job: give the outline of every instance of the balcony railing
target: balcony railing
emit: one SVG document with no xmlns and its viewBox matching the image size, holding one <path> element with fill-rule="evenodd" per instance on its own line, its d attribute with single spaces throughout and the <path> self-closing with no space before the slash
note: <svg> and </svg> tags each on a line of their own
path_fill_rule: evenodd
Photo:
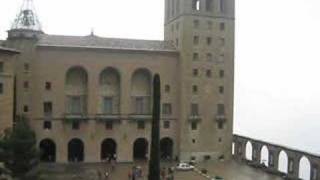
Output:
<svg viewBox="0 0 320 180">
<path fill-rule="evenodd" d="M 190 116 L 189 114 L 188 120 L 191 122 L 196 122 L 201 121 L 201 116 L 198 114 L 191 114 Z"/>
<path fill-rule="evenodd" d="M 218 122 L 226 122 L 227 119 L 226 118 L 225 114 L 218 114 L 215 116 L 215 120 Z"/>
</svg>

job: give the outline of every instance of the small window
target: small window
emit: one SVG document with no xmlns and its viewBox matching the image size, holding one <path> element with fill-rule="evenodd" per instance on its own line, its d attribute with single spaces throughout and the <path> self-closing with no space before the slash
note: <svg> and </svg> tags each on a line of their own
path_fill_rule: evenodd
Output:
<svg viewBox="0 0 320 180">
<path fill-rule="evenodd" d="M 29 87 L 29 82 L 27 81 L 26 80 L 23 84 L 24 89 L 28 89 Z"/>
<path fill-rule="evenodd" d="M 25 72 L 29 72 L 29 70 L 30 68 L 28 63 L 24 63 L 24 70 Z"/>
<path fill-rule="evenodd" d="M 211 70 L 207 70 L 206 72 L 206 76 L 210 78 L 211 76 L 212 78 L 212 71 Z"/>
<path fill-rule="evenodd" d="M 207 37 L 207 44 L 209 47 L 212 43 L 212 38 L 211 37 Z"/>
<path fill-rule="evenodd" d="M 170 127 L 170 121 L 164 121 L 163 124 L 164 129 L 169 129 Z"/>
<path fill-rule="evenodd" d="M 219 92 L 220 94 L 224 94 L 224 86 L 219 86 Z"/>
<path fill-rule="evenodd" d="M 199 59 L 199 54 L 197 53 L 193 53 L 193 61 L 198 61 Z"/>
<path fill-rule="evenodd" d="M 170 103 L 164 103 L 163 106 L 162 113 L 165 115 L 171 115 L 172 113 L 172 107 Z"/>
<path fill-rule="evenodd" d="M 195 10 L 199 11 L 200 9 L 200 0 L 192 0 L 192 9 Z"/>
<path fill-rule="evenodd" d="M 3 83 L 0 83 L 0 94 L 3 94 L 4 92 L 4 88 Z"/>
<path fill-rule="evenodd" d="M 225 29 L 225 23 L 223 22 L 221 22 L 219 26 L 220 30 L 220 31 L 224 31 Z"/>
<path fill-rule="evenodd" d="M 207 53 L 206 58 L 208 59 L 206 60 L 210 62 L 213 61 L 213 58 L 211 53 Z"/>
<path fill-rule="evenodd" d="M 29 112 L 29 107 L 26 105 L 23 106 L 23 110 L 25 113 Z"/>
<path fill-rule="evenodd" d="M 79 121 L 76 121 L 72 122 L 72 129 L 75 130 L 79 130 L 80 128 L 80 122 Z"/>
<path fill-rule="evenodd" d="M 222 142 L 222 138 L 221 137 L 217 140 L 221 143 Z"/>
<path fill-rule="evenodd" d="M 198 69 L 193 69 L 193 76 L 195 77 L 199 75 L 199 73 Z"/>
<path fill-rule="evenodd" d="M 112 130 L 113 128 L 113 122 L 111 121 L 107 121 L 105 124 L 106 130 Z"/>
<path fill-rule="evenodd" d="M 206 0 L 206 11 L 210 12 L 213 11 L 213 0 Z"/>
<path fill-rule="evenodd" d="M 165 85 L 165 92 L 168 93 L 170 92 L 170 85 Z"/>
<path fill-rule="evenodd" d="M 198 104 L 192 103 L 191 106 L 191 115 L 194 116 L 198 116 L 199 115 L 199 111 Z"/>
<path fill-rule="evenodd" d="M 219 73 L 219 77 L 222 78 L 224 77 L 224 70 L 220 70 Z"/>
<path fill-rule="evenodd" d="M 44 102 L 43 106 L 44 114 L 46 117 L 51 116 L 52 116 L 52 102 Z"/>
<path fill-rule="evenodd" d="M 194 45 L 198 45 L 199 43 L 199 36 L 194 36 L 193 43 Z"/>
<path fill-rule="evenodd" d="M 223 129 L 224 127 L 224 123 L 219 121 L 218 124 L 218 129 Z"/>
<path fill-rule="evenodd" d="M 0 73 L 3 73 L 4 71 L 4 62 L 0 62 Z"/>
<path fill-rule="evenodd" d="M 51 121 L 44 121 L 43 128 L 43 129 L 48 130 L 52 129 L 52 125 Z"/>
<path fill-rule="evenodd" d="M 193 130 L 197 130 L 198 126 L 198 123 L 196 122 L 191 122 L 191 129 Z"/>
<path fill-rule="evenodd" d="M 138 121 L 137 124 L 138 127 L 136 128 L 141 129 L 145 129 L 145 122 L 143 121 Z"/>
<path fill-rule="evenodd" d="M 218 104 L 217 107 L 217 114 L 220 115 L 225 115 L 225 108 L 224 104 Z"/>
<path fill-rule="evenodd" d="M 198 92 L 198 86 L 197 85 L 193 85 L 192 88 L 192 92 L 195 94 L 199 93 Z"/>
<path fill-rule="evenodd" d="M 51 82 L 45 82 L 45 89 L 48 91 L 50 91 L 52 87 L 51 84 Z"/>
<path fill-rule="evenodd" d="M 195 25 L 193 25 L 195 29 L 198 29 L 199 28 L 199 24 L 200 24 L 199 20 L 194 20 L 193 23 Z"/>
</svg>

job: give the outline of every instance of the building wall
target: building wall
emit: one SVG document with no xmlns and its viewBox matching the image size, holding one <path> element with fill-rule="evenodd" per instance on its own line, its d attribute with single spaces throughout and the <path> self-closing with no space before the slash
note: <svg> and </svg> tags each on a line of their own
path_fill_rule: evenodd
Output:
<svg viewBox="0 0 320 180">
<path fill-rule="evenodd" d="M 13 119 L 13 107 L 14 101 L 13 103 L 14 89 L 14 65 L 15 55 L 11 53 L 5 52 L 0 51 L 0 63 L 3 63 L 3 72 L 0 72 L 0 83 L 1 83 L 3 87 L 3 91 L 0 95 L 0 133 L 2 134 L 5 129 L 10 128 L 12 127 Z"/>
</svg>

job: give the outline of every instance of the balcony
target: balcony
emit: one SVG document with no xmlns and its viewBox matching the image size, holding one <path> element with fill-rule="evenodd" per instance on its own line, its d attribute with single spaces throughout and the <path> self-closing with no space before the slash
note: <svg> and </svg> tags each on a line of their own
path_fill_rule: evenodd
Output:
<svg viewBox="0 0 320 180">
<path fill-rule="evenodd" d="M 190 122 L 197 122 L 201 121 L 202 118 L 201 117 L 199 114 L 191 114 L 193 115 L 189 115 L 188 120 Z"/>
<path fill-rule="evenodd" d="M 223 123 L 227 121 L 225 114 L 218 114 L 215 116 L 215 120 L 219 123 Z"/>
</svg>

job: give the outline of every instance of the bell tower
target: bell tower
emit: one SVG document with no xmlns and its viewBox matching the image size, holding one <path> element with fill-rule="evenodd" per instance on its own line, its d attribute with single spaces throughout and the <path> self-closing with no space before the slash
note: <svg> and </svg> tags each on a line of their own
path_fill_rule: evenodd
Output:
<svg viewBox="0 0 320 180">
<path fill-rule="evenodd" d="M 219 160 L 231 158 L 233 125 L 233 104 L 234 82 L 234 33 L 235 25 L 234 8 L 235 0 L 165 0 L 165 20 L 164 31 L 165 40 L 172 41 L 180 52 L 179 72 L 180 82 L 180 115 L 178 132 L 180 141 L 179 144 L 180 159 L 184 161 L 191 160 L 201 161 L 202 160 Z"/>
</svg>

